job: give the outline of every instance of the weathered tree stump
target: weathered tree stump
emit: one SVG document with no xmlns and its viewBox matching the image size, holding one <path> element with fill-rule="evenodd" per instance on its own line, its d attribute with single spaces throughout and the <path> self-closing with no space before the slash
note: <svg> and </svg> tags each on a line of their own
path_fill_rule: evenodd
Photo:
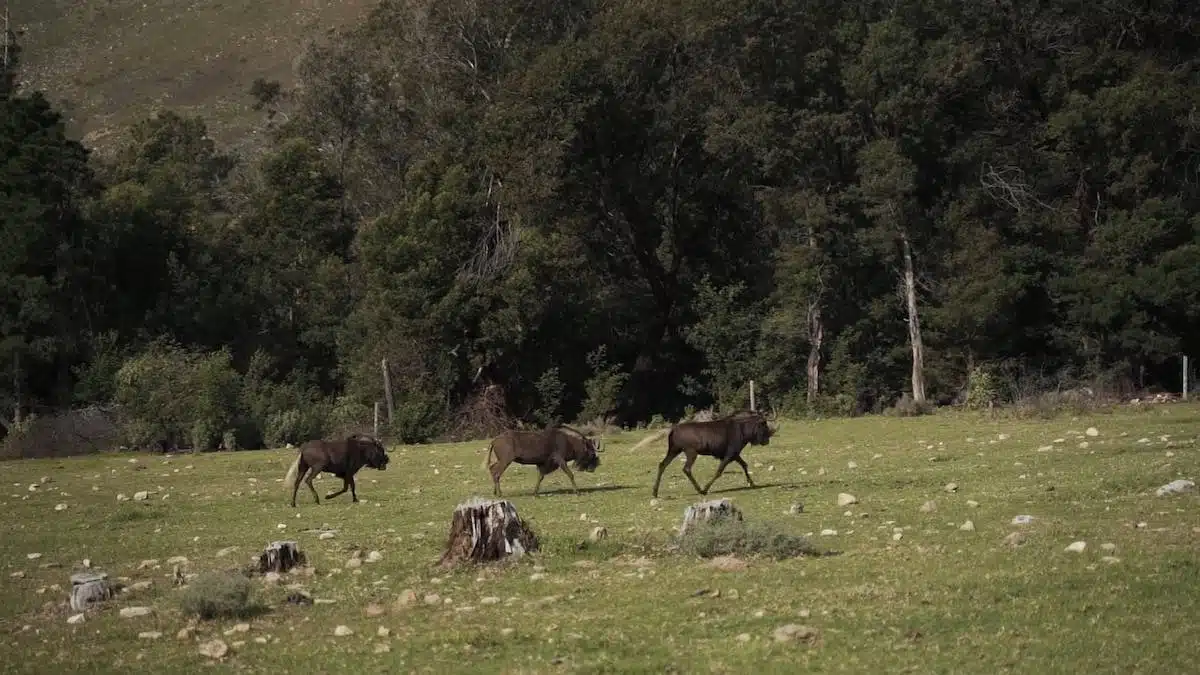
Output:
<svg viewBox="0 0 1200 675">
<path fill-rule="evenodd" d="M 96 604 L 109 600 L 114 596 L 114 592 L 108 580 L 108 574 L 101 572 L 82 572 L 71 575 L 70 579 L 71 583 L 70 604 L 71 608 L 76 611 L 84 611 Z"/>
<path fill-rule="evenodd" d="M 537 551 L 539 544 L 537 537 L 518 515 L 514 505 L 509 500 L 486 500 L 474 498 L 458 506 L 455 510 L 445 551 L 439 562 L 442 566 L 449 566 L 464 560 L 479 562 L 500 560 L 509 556 L 519 557 L 527 552 Z"/>
<path fill-rule="evenodd" d="M 687 531 L 699 523 L 727 519 L 738 521 L 744 520 L 741 511 L 726 498 L 713 500 L 697 503 L 686 508 L 683 521 L 679 529 L 679 535 L 683 536 Z"/>
<path fill-rule="evenodd" d="M 305 556 L 299 549 L 297 542 L 293 541 L 275 541 L 270 544 L 259 557 L 258 572 L 262 574 L 269 572 L 285 573 L 294 567 L 305 565 Z"/>
</svg>

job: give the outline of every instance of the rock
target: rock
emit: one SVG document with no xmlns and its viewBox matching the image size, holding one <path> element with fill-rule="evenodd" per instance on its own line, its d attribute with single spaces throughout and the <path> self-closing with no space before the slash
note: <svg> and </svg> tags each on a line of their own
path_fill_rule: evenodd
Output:
<svg viewBox="0 0 1200 675">
<path fill-rule="evenodd" d="M 839 507 L 842 507 L 858 503 L 858 501 L 856 497 L 848 493 L 840 493 L 837 498 L 837 503 Z"/>
<path fill-rule="evenodd" d="M 84 622 L 85 618 L 85 613 L 78 613 L 71 616 L 67 619 L 67 624 L 78 624 Z"/>
<path fill-rule="evenodd" d="M 853 461 L 849 461 L 846 466 L 850 469 L 855 469 L 858 467 L 857 463 Z"/>
<path fill-rule="evenodd" d="M 379 637 L 386 638 L 390 636 L 391 632 L 389 628 L 381 626 L 377 628 L 376 635 Z"/>
<path fill-rule="evenodd" d="M 159 559 L 147 559 L 140 562 L 137 569 L 141 570 L 154 567 L 159 565 Z"/>
<path fill-rule="evenodd" d="M 149 615 L 153 612 L 153 608 L 142 606 L 123 607 L 118 614 L 123 618 L 135 618 Z"/>
<path fill-rule="evenodd" d="M 936 511 L 937 507 L 936 502 L 930 500 L 923 503 L 919 509 L 920 512 L 925 513 L 932 513 Z"/>
<path fill-rule="evenodd" d="M 245 622 L 234 625 L 228 632 L 229 634 L 242 633 L 249 632 L 250 628 L 250 624 Z"/>
<path fill-rule="evenodd" d="M 972 520 L 967 520 L 961 525 L 957 528 L 961 531 L 975 531 L 975 526 Z"/>
<path fill-rule="evenodd" d="M 804 509 L 804 505 L 799 503 L 792 504 L 788 512 L 793 515 L 797 515 L 803 513 Z"/>
<path fill-rule="evenodd" d="M 353 629 L 345 625 L 338 625 L 334 630 L 334 635 L 339 637 L 343 637 L 351 635 L 354 633 Z"/>
<path fill-rule="evenodd" d="M 374 653 L 379 654 L 387 653 L 391 651 L 391 647 L 389 643 L 384 642 L 380 642 L 375 644 L 373 648 Z"/>
<path fill-rule="evenodd" d="M 949 493 L 953 493 L 957 491 L 958 487 L 956 483 L 951 482 L 944 485 L 944 490 Z"/>
<path fill-rule="evenodd" d="M 895 541 L 900 541 L 903 537 L 903 533 L 901 532 L 894 532 L 892 536 L 892 540 Z"/>
<path fill-rule="evenodd" d="M 411 589 L 406 589 L 400 593 L 393 605 L 393 610 L 403 610 L 415 604 L 417 600 L 416 593 Z"/>
<path fill-rule="evenodd" d="M 827 528 L 820 531 L 821 536 L 834 536 L 838 534 L 837 530 Z"/>
<path fill-rule="evenodd" d="M 17 571 L 10 573 L 10 578 L 20 579 L 25 578 L 26 575 L 24 571 Z"/>
<path fill-rule="evenodd" d="M 1116 544 L 1109 542 L 1101 544 L 1101 549 L 1105 551 L 1114 551 L 1116 548 Z"/>
<path fill-rule="evenodd" d="M 652 498 L 648 504 L 652 507 L 657 507 L 659 504 L 659 499 L 655 498 Z"/>
<path fill-rule="evenodd" d="M 773 633 L 774 640 L 778 642 L 795 642 L 797 641 L 810 642 L 816 639 L 819 634 L 816 629 L 805 625 L 787 624 L 776 629 Z"/>
<path fill-rule="evenodd" d="M 221 659 L 228 653 L 229 647 L 223 640 L 215 639 L 201 644 L 198 650 L 200 655 L 217 660 Z"/>
<path fill-rule="evenodd" d="M 1034 519 L 1034 517 L 1030 515 L 1017 515 L 1012 519 L 1011 524 L 1016 525 L 1025 525 L 1031 523 Z"/>
<path fill-rule="evenodd" d="M 980 505 L 978 501 L 972 500 L 968 500 L 966 503 L 968 507 L 972 508 L 976 508 Z"/>
<path fill-rule="evenodd" d="M 742 643 L 749 642 L 752 638 L 749 633 L 740 633 L 736 638 L 737 641 Z"/>
<path fill-rule="evenodd" d="M 366 616 L 374 618 L 383 615 L 386 611 L 384 607 L 375 603 L 371 603 L 364 609 Z"/>
<path fill-rule="evenodd" d="M 65 503 L 58 503 L 54 508 L 55 511 L 63 511 L 67 509 L 68 507 L 69 506 Z"/>
<path fill-rule="evenodd" d="M 1087 545 L 1085 541 L 1076 541 L 1069 545 L 1064 549 L 1067 552 L 1081 553 L 1085 550 Z"/>
<path fill-rule="evenodd" d="M 30 560 L 36 560 L 42 558 L 42 553 L 38 552 L 28 553 L 26 557 Z"/>
<path fill-rule="evenodd" d="M 182 556 L 174 556 L 166 560 L 166 564 L 171 565 L 185 565 L 189 563 L 188 557 Z"/>
<path fill-rule="evenodd" d="M 1004 544 L 1012 548 L 1018 547 L 1024 544 L 1026 540 L 1026 535 L 1020 532 L 1012 532 L 1003 539 Z"/>
<path fill-rule="evenodd" d="M 1171 482 L 1157 489 L 1155 495 L 1161 497 L 1174 494 L 1181 494 L 1189 492 L 1195 489 L 1195 484 L 1192 480 L 1180 479 Z"/>
<path fill-rule="evenodd" d="M 1104 556 L 1100 559 L 1104 562 L 1108 564 L 1115 564 L 1120 562 L 1120 558 L 1113 556 Z"/>
<path fill-rule="evenodd" d="M 327 531 L 319 534 L 318 537 L 319 540 L 326 540 L 335 538 L 335 533 L 331 531 Z"/>
<path fill-rule="evenodd" d="M 496 604 L 500 602 L 500 598 L 495 596 L 488 596 L 480 599 L 480 604 L 487 605 Z"/>
<path fill-rule="evenodd" d="M 187 640 L 191 638 L 194 632 L 194 628 L 189 626 L 185 626 L 179 630 L 176 634 L 176 639 L 181 640 Z"/>
<path fill-rule="evenodd" d="M 81 561 L 81 566 L 85 569 L 90 569 L 92 565 L 90 559 L 86 558 Z"/>
<path fill-rule="evenodd" d="M 138 636 L 139 639 L 148 639 L 153 640 L 158 639 L 162 637 L 162 633 L 158 631 L 145 631 L 139 633 Z"/>
<path fill-rule="evenodd" d="M 345 562 L 344 567 L 348 569 L 353 569 L 361 567 L 363 563 L 362 559 L 357 557 L 353 557 Z"/>
<path fill-rule="evenodd" d="M 146 501 L 149 497 L 149 491 L 139 491 L 134 493 L 133 500 L 136 501 Z"/>
<path fill-rule="evenodd" d="M 745 561 L 733 556 L 719 556 L 714 558 L 709 562 L 709 566 L 717 570 L 730 572 L 735 571 L 742 571 L 748 568 Z"/>
<path fill-rule="evenodd" d="M 1099 434 L 1099 430 L 1095 427 L 1088 427 L 1085 432 L 1086 435 L 1090 437 L 1097 437 Z"/>
<path fill-rule="evenodd" d="M 116 496 L 116 501 L 121 502 L 128 501 L 129 499 L 126 495 L 122 493 L 118 493 Z"/>
<path fill-rule="evenodd" d="M 589 540 L 594 543 L 597 543 L 603 540 L 607 537 L 607 532 L 606 528 L 602 526 L 594 527 L 589 535 Z"/>
<path fill-rule="evenodd" d="M 435 593 L 426 594 L 423 598 L 423 603 L 426 605 L 432 606 L 441 604 L 441 596 Z"/>
<path fill-rule="evenodd" d="M 377 563 L 383 560 L 383 556 L 382 553 L 376 550 L 371 550 L 367 555 L 365 562 L 370 563 Z"/>
<path fill-rule="evenodd" d="M 126 592 L 138 592 L 145 591 L 151 588 L 154 582 L 150 580 L 145 580 L 143 581 L 136 582 L 126 587 Z"/>
</svg>

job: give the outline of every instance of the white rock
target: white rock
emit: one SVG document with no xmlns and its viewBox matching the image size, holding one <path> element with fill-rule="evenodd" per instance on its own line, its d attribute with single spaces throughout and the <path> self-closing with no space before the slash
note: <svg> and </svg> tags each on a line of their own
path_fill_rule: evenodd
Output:
<svg viewBox="0 0 1200 675">
<path fill-rule="evenodd" d="M 335 537 L 335 533 L 331 531 L 327 531 L 319 534 L 318 539 L 323 540 L 333 539 Z"/>
<path fill-rule="evenodd" d="M 229 555 L 237 551 L 240 548 L 236 546 L 231 546 L 220 549 L 216 554 L 217 557 L 224 557 Z"/>
<path fill-rule="evenodd" d="M 931 513 L 937 511 L 936 502 L 930 500 L 923 503 L 919 510 L 920 512 L 925 513 Z"/>
<path fill-rule="evenodd" d="M 1104 562 L 1108 564 L 1115 564 L 1120 562 L 1120 558 L 1113 556 L 1104 556 L 1100 559 Z"/>
<path fill-rule="evenodd" d="M 500 603 L 500 598 L 493 596 L 489 596 L 480 599 L 480 604 L 487 605 Z"/>
<path fill-rule="evenodd" d="M 361 567 L 363 563 L 362 558 L 354 557 L 349 559 L 345 562 L 344 567 L 348 569 L 353 569 Z"/>
<path fill-rule="evenodd" d="M 1086 549 L 1087 545 L 1085 541 L 1076 541 L 1066 547 L 1065 550 L 1067 552 L 1082 553 Z"/>
<path fill-rule="evenodd" d="M 850 469 L 854 469 L 858 468 L 858 467 L 857 463 L 853 461 L 849 461 L 846 466 Z"/>
<path fill-rule="evenodd" d="M 173 565 L 186 565 L 189 561 L 187 557 L 183 556 L 174 556 L 167 559 L 166 564 Z"/>
<path fill-rule="evenodd" d="M 338 625 L 334 630 L 334 635 L 340 637 L 348 636 L 353 634 L 354 632 L 351 628 L 345 625 Z"/>
<path fill-rule="evenodd" d="M 129 499 L 126 495 L 122 493 L 118 493 L 116 496 L 116 501 L 121 502 L 128 501 Z"/>
<path fill-rule="evenodd" d="M 900 541 L 903 537 L 903 533 L 901 532 L 894 532 L 892 536 L 893 541 Z"/>
<path fill-rule="evenodd" d="M 139 639 L 148 639 L 152 640 L 162 638 L 162 633 L 158 631 L 145 631 L 139 633 L 138 636 Z"/>
<path fill-rule="evenodd" d="M 149 615 L 153 612 L 153 608 L 142 606 L 123 607 L 118 614 L 123 618 L 135 618 Z"/>
<path fill-rule="evenodd" d="M 1086 428 L 1085 434 L 1090 437 L 1095 437 L 1099 435 L 1099 431 L 1095 426 Z"/>
<path fill-rule="evenodd" d="M 1023 525 L 1031 523 L 1034 519 L 1034 517 L 1030 515 L 1017 515 L 1012 519 L 1011 523 L 1015 525 Z"/>
<path fill-rule="evenodd" d="M 1195 484 L 1192 480 L 1178 479 L 1160 487 L 1156 491 L 1156 496 L 1160 497 L 1175 494 L 1180 494 L 1189 492 L 1195 489 Z"/>
<path fill-rule="evenodd" d="M 847 493 L 840 493 L 837 498 L 837 502 L 838 506 L 845 506 L 854 504 L 858 503 L 857 498 L 851 494 Z"/>
<path fill-rule="evenodd" d="M 63 511 L 67 509 L 68 507 L 69 506 L 65 503 L 58 503 L 54 508 L 55 511 Z"/>
<path fill-rule="evenodd" d="M 959 530 L 964 531 L 975 531 L 975 526 L 972 520 L 966 520 L 963 524 L 959 526 Z"/>
<path fill-rule="evenodd" d="M 79 613 L 71 616 L 67 619 L 67 624 L 78 624 L 84 622 L 85 618 L 85 613 Z"/>
<path fill-rule="evenodd" d="M 380 551 L 375 550 L 371 550 L 368 554 L 366 558 L 366 563 L 377 563 L 383 560 L 383 556 Z"/>
<path fill-rule="evenodd" d="M 223 641 L 219 639 L 215 639 L 201 644 L 198 650 L 201 655 L 213 659 L 221 659 L 228 653 L 229 649 L 228 645 Z"/>
<path fill-rule="evenodd" d="M 1106 542 L 1101 545 L 1101 549 L 1105 551 L 1113 551 L 1116 549 L 1116 545 L 1110 542 Z"/>
<path fill-rule="evenodd" d="M 38 552 L 37 552 L 27 554 L 27 559 L 32 560 L 36 560 L 42 558 L 42 553 Z"/>
<path fill-rule="evenodd" d="M 133 500 L 136 501 L 146 501 L 149 497 L 149 491 L 139 491 L 134 493 Z"/>
<path fill-rule="evenodd" d="M 601 525 L 597 527 L 593 528 L 589 535 L 589 540 L 595 543 L 601 541 L 607 537 L 607 529 Z"/>
<path fill-rule="evenodd" d="M 949 493 L 957 492 L 958 488 L 957 483 L 950 482 L 944 486 L 944 490 Z"/>
<path fill-rule="evenodd" d="M 832 536 L 837 535 L 837 530 L 833 529 L 824 529 L 819 533 L 823 536 Z"/>
<path fill-rule="evenodd" d="M 979 502 L 978 502 L 974 500 L 968 500 L 966 503 L 968 507 L 972 508 L 976 508 L 979 506 Z"/>
<path fill-rule="evenodd" d="M 391 632 L 389 628 L 381 626 L 377 628 L 376 635 L 379 637 L 386 638 L 390 636 Z"/>
</svg>

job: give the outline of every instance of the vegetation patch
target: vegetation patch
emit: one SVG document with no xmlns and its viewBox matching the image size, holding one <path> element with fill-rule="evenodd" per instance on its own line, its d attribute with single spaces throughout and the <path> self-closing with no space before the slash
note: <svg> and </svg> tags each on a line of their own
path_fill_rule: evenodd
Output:
<svg viewBox="0 0 1200 675">
<path fill-rule="evenodd" d="M 684 553 L 704 558 L 711 558 L 724 555 L 748 556 L 755 555 L 767 556 L 776 560 L 805 555 L 817 556 L 826 554 L 804 537 L 789 533 L 777 524 L 770 522 L 759 522 L 722 518 L 694 523 L 678 540 L 679 550 Z"/>
<path fill-rule="evenodd" d="M 185 615 L 198 617 L 205 620 L 224 618 L 242 618 L 251 615 L 255 609 L 252 599 L 252 585 L 250 580 L 241 574 L 226 571 L 206 573 L 198 577 L 186 586 L 180 599 L 181 609 Z"/>
</svg>

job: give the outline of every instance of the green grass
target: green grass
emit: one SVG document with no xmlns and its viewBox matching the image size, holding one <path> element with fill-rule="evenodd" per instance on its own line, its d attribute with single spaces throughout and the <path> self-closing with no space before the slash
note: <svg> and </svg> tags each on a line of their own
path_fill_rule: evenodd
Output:
<svg viewBox="0 0 1200 675">
<path fill-rule="evenodd" d="M 123 133 L 124 127 L 161 107 L 204 116 L 215 139 L 235 147 L 254 142 L 265 125 L 265 114 L 251 110 L 250 85 L 257 76 L 293 84 L 293 63 L 308 41 L 322 38 L 326 29 L 347 26 L 376 3 L 372 0 L 309 0 L 301 3 L 266 0 L 10 0 L 13 26 L 22 31 L 23 80 L 47 93 L 51 100 L 66 105 L 71 131 L 90 145 L 105 149 Z"/>
<path fill-rule="evenodd" d="M 299 509 L 291 509 L 281 479 L 295 454 L 285 450 L 177 457 L 115 456 L 5 462 L 0 557 L 0 668 L 8 672 L 195 672 L 207 660 L 197 653 L 199 641 L 219 637 L 232 645 L 225 666 L 248 672 L 620 672 L 1037 672 L 1187 672 L 1200 654 L 1197 494 L 1157 498 L 1153 489 L 1177 477 L 1196 478 L 1200 406 L 1171 405 L 1077 418 L 1025 422 L 965 415 L 788 422 L 770 446 L 745 452 L 761 489 L 747 490 L 739 471 L 726 472 L 709 497 L 730 497 L 750 522 L 765 522 L 843 555 L 784 559 L 752 558 L 744 571 L 720 571 L 702 559 L 667 550 L 686 506 L 699 500 L 675 463 L 667 472 L 657 505 L 649 497 L 662 443 L 632 454 L 640 433 L 608 438 L 600 469 L 576 476 L 581 488 L 607 488 L 573 496 L 561 472 L 546 478 L 544 498 L 530 497 L 536 474 L 530 467 L 511 467 L 501 485 L 543 541 L 543 551 L 515 564 L 451 571 L 436 568 L 455 504 L 491 490 L 482 462 L 482 443 L 397 448 L 387 472 L 362 471 L 357 506 L 344 497 L 317 506 L 302 491 Z M 188 573 L 241 568 L 273 539 L 297 538 L 317 573 L 288 580 L 331 604 L 283 604 L 288 589 L 256 581 L 255 599 L 271 608 L 248 619 L 250 632 L 223 635 L 237 620 L 201 622 L 195 636 L 183 641 L 174 636 L 186 623 L 166 558 L 186 555 Z M 66 587 L 71 568 L 85 557 L 115 577 L 153 581 L 151 588 L 120 597 L 76 626 L 67 624 Z M 788 622 L 809 625 L 821 631 L 813 643 L 776 643 L 771 632 Z M 391 609 L 404 589 L 438 594 L 452 604 Z M 356 549 L 381 551 L 384 560 L 352 570 L 340 568 Z M 149 617 L 122 619 L 117 611 L 128 604 L 153 606 Z M 147 502 L 116 502 L 115 495 L 157 489 Z M 608 528 L 606 541 L 579 549 L 596 524 Z M 1026 531 L 1028 542 L 1015 549 L 1002 544 L 1006 534 Z M 338 530 L 333 540 L 303 531 L 325 525 Z M 703 482 L 716 467 L 706 458 L 695 469 Z M 855 494 L 858 505 L 837 507 L 840 492 Z M 1063 551 L 1076 539 L 1089 544 L 1082 555 Z M 1028 527 L 1009 524 L 1018 513 L 1036 517 Z M 365 614 L 372 602 L 390 609 L 381 617 Z M 32 494 L 27 486 L 44 475 L 52 481 Z M 333 636 L 340 623 L 355 629 L 350 637 Z M 140 631 L 162 631 L 160 640 L 138 639 Z M 138 570 L 141 560 L 155 558 L 162 566 Z M 937 502 L 935 513 L 919 511 L 926 500 Z M 803 514 L 787 513 L 796 501 L 804 504 Z M 1093 424 L 1101 435 L 1082 437 Z M 325 477 L 322 495 L 336 482 Z M 975 531 L 958 529 L 969 518 Z"/>
</svg>

